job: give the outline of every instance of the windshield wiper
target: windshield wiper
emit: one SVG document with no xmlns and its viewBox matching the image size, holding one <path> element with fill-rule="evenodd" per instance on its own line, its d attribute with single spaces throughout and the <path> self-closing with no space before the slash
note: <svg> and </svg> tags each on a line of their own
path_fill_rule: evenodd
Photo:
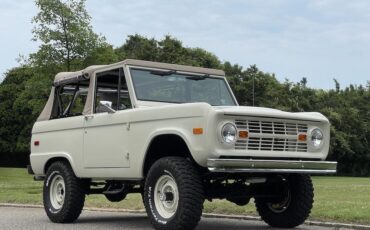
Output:
<svg viewBox="0 0 370 230">
<path fill-rule="evenodd" d="M 176 72 L 175 70 L 163 71 L 155 70 L 150 71 L 150 73 L 154 75 L 164 76 L 168 76 L 176 73 Z"/>
<path fill-rule="evenodd" d="M 194 80 L 198 81 L 199 80 L 203 80 L 210 77 L 210 75 L 208 74 L 204 74 L 206 75 L 198 75 L 185 77 L 190 80 Z"/>
</svg>

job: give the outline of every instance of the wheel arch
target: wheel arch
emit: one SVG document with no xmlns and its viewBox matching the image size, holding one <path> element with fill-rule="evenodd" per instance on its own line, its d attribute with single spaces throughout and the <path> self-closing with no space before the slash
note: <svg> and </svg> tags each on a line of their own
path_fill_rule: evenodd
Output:
<svg viewBox="0 0 370 230">
<path fill-rule="evenodd" d="M 67 154 L 59 154 L 51 157 L 45 162 L 43 170 L 43 173 L 46 175 L 48 168 L 55 162 L 60 161 L 68 163 L 71 167 L 75 175 L 76 175 L 76 171 L 73 163 L 71 157 Z"/>
<path fill-rule="evenodd" d="M 143 160 L 142 171 L 144 177 L 149 170 L 151 165 L 157 160 L 164 157 L 173 156 L 177 156 L 187 158 L 196 163 L 195 159 L 193 157 L 192 152 L 190 148 L 186 138 L 180 133 L 176 132 L 163 132 L 152 136 L 147 147 Z"/>
</svg>

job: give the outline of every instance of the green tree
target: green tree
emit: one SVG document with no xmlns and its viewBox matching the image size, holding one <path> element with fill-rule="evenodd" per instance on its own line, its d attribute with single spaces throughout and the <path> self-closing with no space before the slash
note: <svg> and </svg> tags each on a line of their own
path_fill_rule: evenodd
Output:
<svg viewBox="0 0 370 230">
<path fill-rule="evenodd" d="M 39 40 L 41 44 L 38 51 L 30 56 L 21 67 L 13 69 L 7 73 L 5 78 L 0 87 L 0 128 L 0 152 L 21 153 L 23 157 L 28 155 L 31 130 L 34 123 L 44 106 L 50 92 L 51 84 L 56 73 L 63 71 L 68 71 L 74 69 L 79 69 L 91 64 L 105 64 L 117 61 L 117 57 L 112 46 L 106 43 L 103 37 L 99 36 L 93 32 L 90 23 L 90 18 L 85 9 L 85 0 L 36 0 L 36 4 L 40 10 L 32 22 L 36 24 L 33 31 L 34 40 Z"/>
<path fill-rule="evenodd" d="M 154 38 L 150 39 L 147 38 L 137 34 L 133 35 L 129 35 L 124 44 L 115 50 L 117 55 L 119 59 L 123 60 L 128 58 L 133 59 L 138 59 L 150 61 L 156 61 L 157 59 L 158 54 L 159 50 L 158 47 L 158 43 Z"/>
<path fill-rule="evenodd" d="M 22 111 L 18 111 L 16 108 L 15 101 L 17 101 L 21 93 L 27 90 L 26 83 L 34 74 L 33 69 L 26 65 L 20 67 L 14 68 L 10 70 L 5 74 L 5 78 L 1 84 L 0 82 L 0 161 L 3 167 L 5 162 L 12 166 L 24 166 L 28 161 L 30 130 L 26 133 L 23 133 L 25 126 L 32 126 L 34 120 L 25 119 L 32 111 L 26 108 Z M 19 148 L 18 143 L 21 143 L 28 146 L 24 148 Z M 19 139 L 26 136 L 27 140 L 21 140 Z M 22 102 L 25 104 L 30 103 L 27 101 Z"/>
<path fill-rule="evenodd" d="M 68 71 L 81 67 L 81 61 L 85 58 L 98 47 L 105 43 L 104 38 L 94 33 L 90 24 L 90 17 L 85 8 L 85 0 L 69 0 L 65 1 L 59 0 L 36 0 L 36 4 L 40 10 L 37 15 L 33 18 L 32 22 L 36 24 L 33 30 L 34 40 L 38 40 L 42 42 L 39 51 L 31 56 L 32 61 L 38 66 L 59 64 Z"/>
<path fill-rule="evenodd" d="M 177 64 L 191 65 L 196 66 L 200 66 L 210 68 L 221 68 L 222 66 L 220 61 L 215 55 L 200 48 L 188 48 L 183 46 L 181 41 L 170 36 L 166 36 L 161 40 L 158 41 L 153 38 L 147 38 L 140 35 L 136 34 L 134 35 L 130 35 L 123 45 L 119 47 L 115 50 L 117 55 L 120 60 L 123 60 L 128 58 L 133 59 L 137 59 L 151 61 L 156 61 Z"/>
<path fill-rule="evenodd" d="M 102 44 L 102 45 L 98 47 L 88 54 L 86 58 L 83 61 L 83 67 L 86 67 L 92 65 L 96 65 L 109 64 L 117 62 L 122 60 L 123 59 L 120 60 L 112 45 L 106 44 Z"/>
</svg>

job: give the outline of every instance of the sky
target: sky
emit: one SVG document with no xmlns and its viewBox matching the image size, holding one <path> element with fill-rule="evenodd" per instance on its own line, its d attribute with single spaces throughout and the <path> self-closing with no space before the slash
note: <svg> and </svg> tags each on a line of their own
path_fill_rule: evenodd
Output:
<svg viewBox="0 0 370 230">
<path fill-rule="evenodd" d="M 107 41 L 116 47 L 122 45 L 128 36 L 136 33 L 151 38 L 161 39 L 166 35 L 170 35 L 182 41 L 185 47 L 199 47 L 211 52 L 222 60 L 247 67 L 254 64 L 262 71 L 272 73 L 281 81 L 287 79 L 296 82 L 306 77 L 310 87 L 327 89 L 334 88 L 333 78 L 337 79 L 342 87 L 352 84 L 365 86 L 370 79 L 370 1 L 364 0 L 349 1 L 345 0 L 219 0 L 215 1 L 209 0 L 127 0 L 123 1 L 111 0 L 87 0 L 86 7 L 92 18 L 91 23 L 95 32 L 100 33 L 106 37 Z M 32 41 L 32 25 L 31 20 L 38 10 L 32 0 L 0 0 L 0 58 L 0 79 L 7 70 L 18 65 L 17 59 L 21 55 L 25 56 L 37 50 L 38 44 Z"/>
</svg>

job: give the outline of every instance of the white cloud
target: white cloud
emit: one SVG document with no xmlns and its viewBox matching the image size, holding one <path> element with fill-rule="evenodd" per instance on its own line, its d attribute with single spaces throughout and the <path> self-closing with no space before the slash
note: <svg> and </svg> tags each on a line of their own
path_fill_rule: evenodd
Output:
<svg viewBox="0 0 370 230">
<path fill-rule="evenodd" d="M 370 69 L 367 62 L 370 57 L 370 1 L 324 0 L 301 1 L 289 0 L 275 0 L 267 1 L 251 0 L 247 1 L 237 0 L 222 0 L 218 1 L 194 0 L 179 1 L 161 0 L 128 0 L 124 1 L 108 0 L 87 0 L 87 8 L 92 18 L 92 24 L 95 30 L 105 35 L 108 40 L 116 46 L 121 45 L 129 34 L 137 33 L 150 37 L 161 38 L 167 34 L 173 35 L 183 41 L 184 45 L 192 47 L 200 47 L 215 53 L 222 60 L 227 60 L 247 66 L 255 63 L 263 70 L 269 72 L 275 72 L 278 78 L 282 80 L 287 77 L 297 82 L 302 77 L 307 77 L 310 86 L 329 88 L 333 86 L 332 78 L 336 77 L 344 86 L 350 83 L 365 84 L 370 78 Z M 2 57 L 0 67 L 0 71 L 4 71 L 4 65 L 5 59 L 11 59 L 19 53 L 27 54 L 31 51 L 32 43 L 28 41 L 31 37 L 30 19 L 36 12 L 35 8 L 29 0 L 17 1 L 4 0 L 1 4 L 0 14 L 6 13 L 11 19 L 9 24 L 0 21 L 0 32 L 9 34 L 6 38 L 2 37 L 7 42 L 13 42 L 12 36 L 22 34 L 22 38 L 17 45 L 9 49 L 3 45 L 0 50 L 5 50 L 6 58 Z"/>
</svg>

